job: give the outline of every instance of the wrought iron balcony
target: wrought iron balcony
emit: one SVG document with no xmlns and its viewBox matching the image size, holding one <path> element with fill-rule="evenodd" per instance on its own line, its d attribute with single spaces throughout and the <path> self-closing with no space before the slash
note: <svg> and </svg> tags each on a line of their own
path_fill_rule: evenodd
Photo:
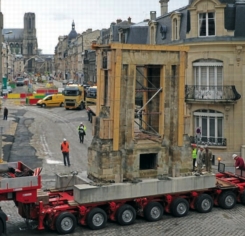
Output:
<svg viewBox="0 0 245 236">
<path fill-rule="evenodd" d="M 235 87 L 234 85 L 226 86 L 204 86 L 190 85 L 186 85 L 185 88 L 185 100 L 186 102 L 195 100 L 210 100 L 215 101 L 213 100 L 222 101 L 233 101 L 237 100 L 241 98 L 241 95 L 237 92 Z"/>
<path fill-rule="evenodd" d="M 209 146 L 225 146 L 227 145 L 227 141 L 226 138 L 222 138 L 208 137 L 200 137 L 200 138 L 196 136 L 190 136 L 190 142 L 193 143 L 197 144 L 198 145 L 205 145 L 207 144 Z"/>
</svg>

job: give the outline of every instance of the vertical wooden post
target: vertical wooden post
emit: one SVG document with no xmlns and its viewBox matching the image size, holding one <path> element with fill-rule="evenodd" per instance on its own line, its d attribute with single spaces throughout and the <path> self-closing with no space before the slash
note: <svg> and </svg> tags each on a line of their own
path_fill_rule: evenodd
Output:
<svg viewBox="0 0 245 236">
<path fill-rule="evenodd" d="M 121 80 L 122 62 L 122 50 L 120 49 L 116 49 L 116 58 L 115 75 L 115 79 L 114 77 L 115 84 L 114 89 L 115 87 L 114 100 L 114 112 L 113 135 L 113 151 L 118 151 L 119 149 L 119 139 L 120 129 L 119 131 L 120 125 L 120 114 L 121 100 L 120 102 L 121 94 Z"/>
<path fill-rule="evenodd" d="M 178 101 L 178 146 L 183 146 L 183 142 L 184 126 L 184 113 L 185 95 L 185 75 L 186 57 L 186 52 L 181 51 L 180 54 L 180 58 L 179 77 L 179 85 L 178 92 L 179 96 Z"/>
</svg>

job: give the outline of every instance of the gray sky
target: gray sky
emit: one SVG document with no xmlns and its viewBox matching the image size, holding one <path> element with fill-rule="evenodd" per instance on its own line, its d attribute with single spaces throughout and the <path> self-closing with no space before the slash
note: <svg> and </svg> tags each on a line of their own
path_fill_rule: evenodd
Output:
<svg viewBox="0 0 245 236">
<path fill-rule="evenodd" d="M 93 30 L 105 28 L 109 28 L 111 22 L 116 21 L 116 19 L 128 20 L 128 16 L 132 18 L 132 22 L 137 23 L 150 18 L 150 11 L 156 11 L 158 16 L 160 16 L 160 7 L 159 0 L 124 0 L 122 1 L 116 0 L 40 0 L 0 0 L 1 4 L 1 10 L 4 16 L 4 28 L 23 28 L 23 21 L 24 13 L 29 12 L 34 12 L 36 15 L 36 28 L 39 48 L 42 49 L 44 54 L 54 54 L 54 49 L 58 42 L 58 37 L 62 35 L 68 35 L 71 30 L 72 21 L 74 20 L 77 33 L 81 33 L 91 27 Z M 172 11 L 188 4 L 188 0 L 169 0 L 169 11 Z"/>
</svg>

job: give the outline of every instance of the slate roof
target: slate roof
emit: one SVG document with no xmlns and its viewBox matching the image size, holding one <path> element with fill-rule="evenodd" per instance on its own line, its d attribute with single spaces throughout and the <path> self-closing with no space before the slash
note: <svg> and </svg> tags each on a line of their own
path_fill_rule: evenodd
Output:
<svg viewBox="0 0 245 236">
<path fill-rule="evenodd" d="M 228 30 L 234 30 L 234 36 L 228 36 L 230 35 L 222 36 L 206 37 L 198 38 L 200 37 L 190 38 L 186 39 L 186 33 L 188 33 L 191 28 L 189 11 L 188 10 L 189 5 L 175 10 L 157 18 L 156 21 L 158 22 L 157 27 L 156 44 L 172 44 L 188 42 L 201 42 L 208 41 L 206 42 L 221 41 L 232 41 L 239 38 L 245 38 L 245 32 L 244 28 L 245 22 L 245 1 L 239 1 L 239 4 L 236 4 L 236 0 L 219 0 L 221 3 L 226 4 L 224 15 L 225 19 L 225 23 L 224 27 Z M 170 17 L 170 15 L 175 12 L 179 12 L 181 15 L 180 36 L 180 40 L 176 41 L 172 41 L 172 20 Z M 216 22 L 216 27 L 219 27 L 219 22 Z M 163 31 L 166 31 L 166 35 L 162 34 Z M 149 34 L 148 36 L 147 43 L 149 43 Z M 196 1 L 194 0 L 190 1 L 190 3 Z"/>
<path fill-rule="evenodd" d="M 127 43 L 130 44 L 145 44 L 147 43 L 148 33 L 148 22 L 143 21 L 145 22 L 140 22 L 136 24 L 130 26 L 128 30 L 127 37 Z"/>
<path fill-rule="evenodd" d="M 24 29 L 20 29 L 16 28 L 17 29 L 11 28 L 7 28 L 9 29 L 2 29 L 2 35 L 4 35 L 4 39 L 8 41 L 18 41 L 20 38 L 22 41 L 23 37 Z M 9 32 L 12 31 L 12 33 L 10 34 L 5 34 Z"/>
</svg>

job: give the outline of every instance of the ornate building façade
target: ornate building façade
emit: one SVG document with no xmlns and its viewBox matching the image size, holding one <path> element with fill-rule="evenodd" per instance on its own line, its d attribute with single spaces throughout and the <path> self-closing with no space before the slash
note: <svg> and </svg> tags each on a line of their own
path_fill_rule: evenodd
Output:
<svg viewBox="0 0 245 236">
<path fill-rule="evenodd" d="M 27 61 L 29 58 L 33 57 L 38 54 L 38 44 L 37 40 L 35 22 L 36 24 L 35 13 L 32 13 L 28 12 L 30 13 L 25 13 L 24 18 L 24 28 L 10 28 L 2 29 L 2 34 L 4 37 L 4 41 L 9 45 L 9 49 L 11 54 L 22 55 L 24 58 L 24 65 L 26 61 L 27 63 L 25 69 L 29 72 L 34 72 L 35 68 L 35 59 Z"/>
</svg>

